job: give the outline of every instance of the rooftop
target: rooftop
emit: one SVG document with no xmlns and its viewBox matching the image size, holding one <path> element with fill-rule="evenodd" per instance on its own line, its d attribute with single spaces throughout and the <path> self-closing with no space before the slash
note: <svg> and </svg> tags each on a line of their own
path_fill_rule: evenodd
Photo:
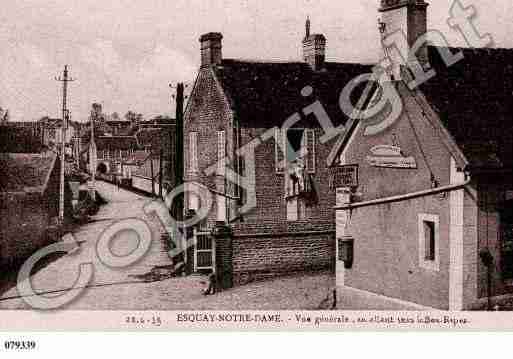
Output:
<svg viewBox="0 0 513 359">
<path fill-rule="evenodd" d="M 0 192 L 42 192 L 45 190 L 50 174 L 54 167 L 57 156 L 51 152 L 40 154 L 20 154 L 8 153 L 0 154 L 0 167 L 3 173 L 0 177 Z"/>
<path fill-rule="evenodd" d="M 313 71 L 309 65 L 303 62 L 271 62 L 224 59 L 221 65 L 216 68 L 216 74 L 242 126 L 268 128 L 282 125 L 284 121 L 296 112 L 302 112 L 303 108 L 312 104 L 315 100 L 320 100 L 335 125 L 345 123 L 346 118 L 340 109 L 339 102 L 340 93 L 347 83 L 359 75 L 371 72 L 371 65 L 352 63 L 340 63 L 326 62 L 322 71 Z M 306 127 L 311 126 L 320 126 L 311 115 L 298 124 Z M 302 95 L 302 91 L 307 85 L 313 88 L 312 94 L 306 97 Z M 355 104 L 359 96 L 360 91 L 355 91 L 353 100 Z"/>
<path fill-rule="evenodd" d="M 436 72 L 436 76 L 425 83 L 420 88 L 441 119 L 445 126 L 469 161 L 471 168 L 513 168 L 513 49 L 468 49 L 450 48 L 451 52 L 463 51 L 464 58 L 448 68 L 443 62 L 435 47 L 429 47 L 430 62 Z"/>
</svg>

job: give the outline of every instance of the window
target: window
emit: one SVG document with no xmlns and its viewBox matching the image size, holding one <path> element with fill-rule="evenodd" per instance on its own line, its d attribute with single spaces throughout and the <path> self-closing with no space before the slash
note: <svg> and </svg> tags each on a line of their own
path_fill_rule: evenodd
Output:
<svg viewBox="0 0 513 359">
<path fill-rule="evenodd" d="M 296 197 L 287 200 L 287 221 L 291 222 L 293 221 L 297 221 L 298 219 L 298 202 L 297 204 L 298 198 Z"/>
<path fill-rule="evenodd" d="M 435 259 L 435 223 L 431 221 L 423 221 L 424 229 L 424 234 L 425 256 L 425 260 L 428 261 L 434 261 Z"/>
<path fill-rule="evenodd" d="M 225 197 L 221 195 L 217 195 L 217 221 L 219 221 L 226 222 L 227 218 L 227 212 L 226 199 Z"/>
<path fill-rule="evenodd" d="M 297 162 L 301 161 L 309 173 L 315 173 L 315 168 L 316 164 L 315 157 L 315 131 L 312 129 L 291 128 L 286 130 L 286 137 L 283 129 L 276 129 L 275 140 L 275 151 L 276 173 L 284 173 L 284 169 Z"/>
<path fill-rule="evenodd" d="M 306 199 L 299 197 L 293 197 L 288 199 L 287 200 L 287 221 L 292 222 L 297 221 L 301 221 L 306 219 Z"/>
<path fill-rule="evenodd" d="M 298 201 L 298 219 L 299 221 L 307 219 L 306 218 L 306 203 L 305 199 L 301 198 L 299 198 Z"/>
<path fill-rule="evenodd" d="M 193 210 L 197 212 L 199 209 L 200 204 L 200 200 L 199 196 L 195 193 L 193 192 L 189 192 L 188 194 L 187 192 L 188 202 L 188 208 L 189 210 Z"/>
<path fill-rule="evenodd" d="M 287 210 L 287 221 L 300 221 L 306 219 L 307 203 L 309 195 L 312 193 L 312 180 L 311 175 L 315 173 L 315 131 L 311 129 L 292 128 L 287 130 L 285 135 L 283 135 L 283 130 L 277 130 L 277 144 L 282 143 L 282 146 L 276 146 L 276 165 L 277 173 L 284 173 L 285 195 Z"/>
<path fill-rule="evenodd" d="M 225 173 L 225 165 L 226 148 L 225 131 L 218 131 L 217 134 L 218 134 L 217 147 L 218 170 L 218 175 L 221 175 Z"/>
<path fill-rule="evenodd" d="M 439 215 L 419 214 L 418 221 L 419 243 L 419 266 L 426 269 L 438 271 L 440 262 L 439 253 Z"/>
<path fill-rule="evenodd" d="M 282 131 L 280 128 L 276 128 L 275 131 L 275 165 L 276 173 L 280 174 L 284 173 L 284 162 L 283 164 L 284 158 L 283 154 L 284 152 L 284 139 L 282 135 Z"/>
<path fill-rule="evenodd" d="M 190 132 L 189 135 L 189 172 L 193 174 L 199 173 L 198 159 L 197 144 L 198 146 L 197 139 L 197 132 Z"/>
</svg>

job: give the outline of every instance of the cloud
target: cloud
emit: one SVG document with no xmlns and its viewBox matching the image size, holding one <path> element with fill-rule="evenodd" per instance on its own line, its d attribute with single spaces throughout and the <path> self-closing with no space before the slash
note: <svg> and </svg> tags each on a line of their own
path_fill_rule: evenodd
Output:
<svg viewBox="0 0 513 359">
<path fill-rule="evenodd" d="M 20 43 L 15 42 L 6 44 L 0 54 L 0 104 L 4 107 L 10 110 L 11 118 L 21 120 L 31 120 L 36 118 L 35 113 L 47 113 L 57 101 L 53 96 L 56 91 L 51 88 L 56 86 L 56 82 L 49 75 L 53 68 L 50 58 L 44 50 L 37 46 L 31 43 Z"/>
</svg>

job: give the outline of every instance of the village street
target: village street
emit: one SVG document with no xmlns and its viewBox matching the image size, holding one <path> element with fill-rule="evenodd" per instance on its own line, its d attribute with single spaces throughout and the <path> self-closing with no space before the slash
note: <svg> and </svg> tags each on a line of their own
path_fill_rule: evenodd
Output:
<svg viewBox="0 0 513 359">
<path fill-rule="evenodd" d="M 257 283 L 223 292 L 217 295 L 204 297 L 201 290 L 205 287 L 205 277 L 195 276 L 151 280 L 147 282 L 139 276 L 149 273 L 153 268 L 172 264 L 167 252 L 165 242 L 160 239 L 163 228 L 156 217 L 151 218 L 143 212 L 143 208 L 151 199 L 116 187 L 104 182 L 98 182 L 97 188 L 102 197 L 108 201 L 90 223 L 75 229 L 73 235 L 80 244 L 80 250 L 58 258 L 32 276 L 33 287 L 39 293 L 53 293 L 67 290 L 72 287 L 79 273 L 78 269 L 81 263 L 92 263 L 94 267 L 94 274 L 90 283 L 73 302 L 67 305 L 62 309 L 87 310 L 154 310 L 195 309 L 315 309 L 327 297 L 333 277 L 327 273 L 298 276 Z M 113 269 L 106 266 L 99 260 L 96 251 L 96 245 L 101 234 L 112 223 L 127 218 L 137 218 L 145 220 L 150 226 L 153 232 L 152 244 L 146 256 L 140 261 L 126 269 Z M 0 309 L 30 309 L 29 305 L 19 296 L 16 287 L 13 287 L 0 295 Z M 112 253 L 119 255 L 127 255 L 135 249 L 138 242 L 135 236 L 125 235 L 112 241 Z"/>
</svg>

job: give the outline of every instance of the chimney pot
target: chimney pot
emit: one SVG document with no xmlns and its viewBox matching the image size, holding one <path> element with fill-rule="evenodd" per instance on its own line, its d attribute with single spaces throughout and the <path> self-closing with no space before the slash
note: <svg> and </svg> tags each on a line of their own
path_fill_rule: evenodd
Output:
<svg viewBox="0 0 513 359">
<path fill-rule="evenodd" d="M 309 64 L 314 71 L 318 71 L 323 69 L 325 62 L 326 40 L 325 36 L 321 34 L 314 34 L 310 35 L 310 21 L 311 20 L 307 19 L 306 31 L 306 35 L 303 41 L 303 57 L 305 62 Z"/>
</svg>

